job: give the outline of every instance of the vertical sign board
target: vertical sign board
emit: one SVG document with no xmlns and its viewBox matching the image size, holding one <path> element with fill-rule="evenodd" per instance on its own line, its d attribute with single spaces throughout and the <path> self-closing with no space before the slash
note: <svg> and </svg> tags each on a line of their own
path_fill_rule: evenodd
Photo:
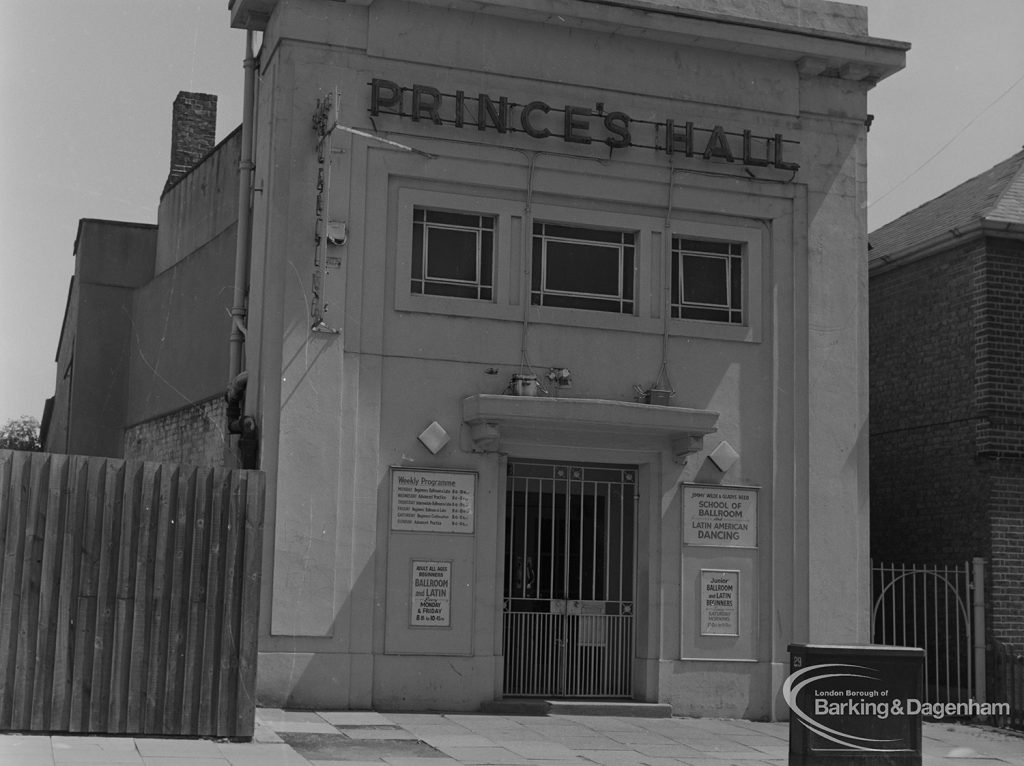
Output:
<svg viewBox="0 0 1024 766">
<path fill-rule="evenodd" d="M 739 586 L 740 572 L 736 570 L 722 570 L 702 569 L 700 575 L 700 617 L 701 635 L 739 636 Z"/>
<path fill-rule="evenodd" d="M 681 652 L 684 658 L 715 659 L 753 659 L 757 641 L 758 489 L 753 487 L 693 484 L 684 484 L 681 489 L 682 501 L 681 515 L 683 551 L 682 638 Z"/>
<path fill-rule="evenodd" d="M 410 627 L 451 627 L 451 602 L 452 582 L 451 561 L 435 561 L 413 560 L 411 564 L 412 568 L 412 583 L 410 606 Z"/>
<path fill-rule="evenodd" d="M 702 485 L 686 485 L 683 490 L 683 533 L 684 543 L 694 545 L 755 548 L 757 544 L 757 490 L 752 488 Z"/>
<path fill-rule="evenodd" d="M 474 533 L 474 516 L 476 473 L 463 471 L 417 470 L 392 468 L 391 531 L 470 534 Z"/>
</svg>

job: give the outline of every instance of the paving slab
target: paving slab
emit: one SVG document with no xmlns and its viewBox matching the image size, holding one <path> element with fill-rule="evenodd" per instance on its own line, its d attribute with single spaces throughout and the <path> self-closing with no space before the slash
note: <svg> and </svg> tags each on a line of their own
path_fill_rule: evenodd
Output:
<svg viewBox="0 0 1024 766">
<path fill-rule="evenodd" d="M 580 757 L 603 766 L 645 766 L 649 763 L 653 766 L 658 762 L 669 764 L 679 763 L 677 760 L 668 758 L 662 759 L 652 757 L 630 750 L 621 751 L 605 750 L 576 750 L 575 753 Z"/>
<path fill-rule="evenodd" d="M 490 765 L 507 764 L 527 764 L 530 760 L 503 747 L 492 746 L 488 747 L 451 747 L 443 749 L 445 753 L 462 764 L 486 764 Z"/>
<path fill-rule="evenodd" d="M 630 732 L 614 731 L 606 731 L 605 736 L 611 739 L 624 744 L 631 745 L 673 744 L 674 740 L 659 733 L 647 731 Z"/>
<path fill-rule="evenodd" d="M 449 722 L 452 716 L 439 713 L 386 713 L 382 715 L 391 723 L 404 726 L 410 724 L 417 725 L 440 725 Z"/>
<path fill-rule="evenodd" d="M 500 716 L 480 714 L 450 714 L 443 716 L 448 720 L 472 728 L 480 727 L 487 728 L 517 728 L 524 722 L 530 721 L 534 722 L 546 720 L 542 717 L 532 716 Z"/>
<path fill-rule="evenodd" d="M 51 755 L 23 753 L 17 754 L 8 754 L 0 751 L 0 762 L 7 766 L 55 766 L 56 763 Z"/>
<path fill-rule="evenodd" d="M 343 734 L 350 739 L 357 740 L 379 740 L 383 741 L 406 740 L 419 740 L 418 735 L 398 727 L 336 727 L 335 731 Z"/>
<path fill-rule="evenodd" d="M 413 733 L 425 740 L 429 737 L 441 737 L 464 736 L 483 737 L 487 736 L 478 730 L 474 730 L 455 724 L 443 724 L 439 725 L 408 725 L 401 727 L 406 731 Z"/>
<path fill-rule="evenodd" d="M 515 742 L 543 742 L 552 743 L 553 740 L 535 731 L 524 728 L 519 730 L 479 730 L 477 733 L 481 736 L 486 737 L 499 746 L 505 746 L 506 743 Z"/>
<path fill-rule="evenodd" d="M 136 748 L 134 738 L 130 737 L 61 735 L 54 735 L 50 737 L 51 745 L 54 749 L 73 749 L 77 747 L 83 747 L 87 749 L 96 748 L 104 750 L 117 750 L 135 752 Z"/>
<path fill-rule="evenodd" d="M 311 761 L 331 760 L 352 761 L 382 761 L 389 757 L 443 758 L 444 754 L 427 744 L 414 739 L 408 740 L 354 740 L 337 731 L 333 734 L 278 731 L 286 744 L 303 757 Z"/>
<path fill-rule="evenodd" d="M 55 764 L 134 764 L 138 766 L 143 766 L 143 759 L 136 750 L 107 750 L 97 747 L 90 747 L 79 745 L 65 749 L 53 749 L 53 760 Z"/>
<path fill-rule="evenodd" d="M 255 723 L 254 730 L 253 741 L 259 743 L 282 743 L 283 741 L 273 728 L 265 724 L 259 723 Z"/>
<path fill-rule="evenodd" d="M 371 711 L 335 711 L 333 712 L 319 712 L 318 716 L 326 722 L 336 726 L 362 726 L 385 725 L 397 725 L 391 718 L 380 713 Z"/>
<path fill-rule="evenodd" d="M 233 766 L 311 766 L 309 762 L 287 744 L 225 743 L 219 743 L 218 747 L 223 757 Z M 297 734 L 294 736 L 319 736 L 314 734 Z"/>
<path fill-rule="evenodd" d="M 220 758 L 222 755 L 217 743 L 210 740 L 176 738 L 172 739 L 152 738 L 135 738 L 135 746 L 141 756 L 161 756 L 175 758 L 194 758 L 205 757 Z"/>
<path fill-rule="evenodd" d="M 728 740 L 743 744 L 750 747 L 756 747 L 766 745 L 775 745 L 784 744 L 788 745 L 788 736 L 773 736 L 770 734 L 765 734 L 749 733 L 751 734 L 733 735 L 729 735 Z"/>
<path fill-rule="evenodd" d="M 15 755 L 19 754 L 48 755 L 52 753 L 51 737 L 43 735 L 0 734 L 0 755 Z M 0 763 L 4 762 L 0 758 Z"/>
<path fill-rule="evenodd" d="M 595 721 L 594 716 L 561 715 L 558 718 L 605 732 L 622 731 L 643 731 L 654 730 L 659 726 L 672 726 L 671 719 L 661 718 L 631 718 L 607 717 L 602 718 L 599 723 Z"/>
<path fill-rule="evenodd" d="M 333 734 L 338 733 L 338 727 L 322 720 L 320 721 L 295 721 L 271 722 L 270 725 L 275 732 L 279 734 L 285 732 L 310 733 Z"/>
<path fill-rule="evenodd" d="M 424 734 L 417 732 L 420 739 L 430 745 L 438 749 L 453 748 L 482 747 L 505 746 L 495 742 L 490 738 L 464 730 L 464 734 Z"/>
<path fill-rule="evenodd" d="M 537 716 L 503 716 L 457 713 L 379 713 L 367 711 L 299 711 L 259 709 L 253 742 L 243 743 L 183 738 L 0 734 L 0 766 L 63 766 L 67 764 L 134 764 L 138 766 L 785 766 L 788 759 L 788 724 L 721 719 L 655 719 L 566 715 Z M 926 723 L 923 728 L 924 766 L 1024 766 L 1024 738 L 998 729 L 947 723 Z"/>
<path fill-rule="evenodd" d="M 735 739 L 727 737 L 717 736 L 709 738 L 709 734 L 705 733 L 700 737 L 681 737 L 674 740 L 674 744 L 684 746 L 694 751 L 714 754 L 719 752 L 753 750 L 744 743 L 740 743 Z M 651 747 L 658 747 L 654 745 L 638 745 L 636 749 L 644 752 Z M 788 739 L 786 743 L 788 748 Z"/>
<path fill-rule="evenodd" d="M 735 762 L 725 759 L 703 757 L 705 758 L 689 758 L 680 760 L 681 766 L 784 766 L 788 763 L 788 759 L 780 759 L 753 761 L 746 761 Z"/>
<path fill-rule="evenodd" d="M 276 708 L 258 708 L 256 712 L 255 721 L 264 723 L 277 724 L 284 722 L 305 722 L 310 723 L 325 722 L 321 713 L 310 711 L 299 711 L 287 710 Z"/>
<path fill-rule="evenodd" d="M 707 754 L 705 750 L 680 743 L 675 743 L 670 745 L 639 745 L 634 748 L 635 752 L 639 753 L 643 755 L 658 758 L 678 758 L 697 757 L 703 754 Z"/>
<path fill-rule="evenodd" d="M 552 738 L 552 741 L 557 742 L 571 749 L 576 750 L 584 749 L 591 750 L 615 750 L 624 751 L 633 749 L 629 746 L 624 744 L 603 736 L 591 734 L 591 736 L 569 737 L 564 737 Z"/>
<path fill-rule="evenodd" d="M 508 750 L 532 761 L 538 760 L 561 761 L 577 758 L 575 751 L 561 744 L 546 742 L 534 742 L 524 741 L 522 742 L 509 742 L 502 746 Z"/>
<path fill-rule="evenodd" d="M 764 753 L 772 757 L 779 757 L 788 756 L 788 742 L 775 745 L 749 745 L 750 747 L 759 752 Z"/>
</svg>

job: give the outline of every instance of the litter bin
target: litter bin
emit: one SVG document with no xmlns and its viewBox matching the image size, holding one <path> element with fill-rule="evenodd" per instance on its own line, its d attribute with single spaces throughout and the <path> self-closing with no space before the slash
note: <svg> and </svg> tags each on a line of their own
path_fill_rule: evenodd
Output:
<svg viewBox="0 0 1024 766">
<path fill-rule="evenodd" d="M 874 645 L 856 646 L 793 644 L 788 647 L 791 656 L 790 673 L 783 686 L 784 697 L 790 709 L 789 744 L 789 766 L 919 766 L 922 762 L 921 710 L 924 650 L 917 648 Z"/>
</svg>

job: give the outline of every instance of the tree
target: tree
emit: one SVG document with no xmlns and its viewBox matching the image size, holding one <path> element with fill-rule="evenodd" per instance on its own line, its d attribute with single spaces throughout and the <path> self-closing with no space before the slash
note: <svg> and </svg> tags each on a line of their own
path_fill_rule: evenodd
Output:
<svg viewBox="0 0 1024 766">
<path fill-rule="evenodd" d="M 19 418 L 10 420 L 0 428 L 0 449 L 10 449 L 28 451 L 40 451 L 42 447 L 39 437 L 40 425 L 36 418 L 26 415 Z"/>
</svg>

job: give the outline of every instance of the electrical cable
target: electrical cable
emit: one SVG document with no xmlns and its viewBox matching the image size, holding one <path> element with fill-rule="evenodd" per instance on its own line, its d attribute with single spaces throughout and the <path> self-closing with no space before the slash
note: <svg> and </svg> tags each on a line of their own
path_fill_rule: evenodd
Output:
<svg viewBox="0 0 1024 766">
<path fill-rule="evenodd" d="M 946 142 L 917 168 L 882 195 L 867 204 L 868 208 L 886 198 L 906 183 L 935 159 L 969 128 L 1024 80 L 1024 74 L 1012 84 L 962 127 Z"/>
</svg>

